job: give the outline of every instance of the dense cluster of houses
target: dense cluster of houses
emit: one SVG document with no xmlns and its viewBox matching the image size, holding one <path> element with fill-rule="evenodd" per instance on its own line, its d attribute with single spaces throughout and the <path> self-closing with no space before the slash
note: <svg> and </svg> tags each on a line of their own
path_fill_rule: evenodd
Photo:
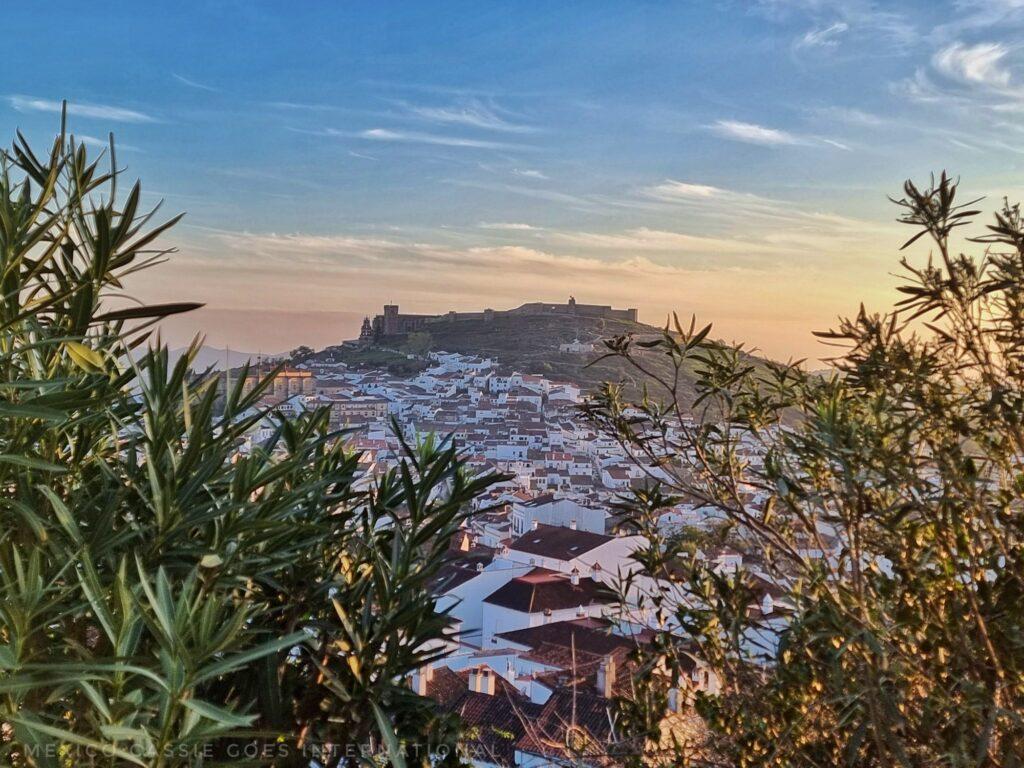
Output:
<svg viewBox="0 0 1024 768">
<path fill-rule="evenodd" d="M 400 378 L 378 370 L 353 370 L 337 362 L 310 362 L 264 399 L 283 413 L 328 406 L 333 424 L 355 428 L 348 441 L 360 452 L 367 479 L 400 461 L 401 444 L 394 425 L 410 443 L 431 434 L 456 443 L 472 470 L 500 472 L 508 478 L 494 486 L 452 547 L 453 560 L 441 573 L 433 589 L 437 610 L 447 612 L 451 622 L 448 656 L 413 675 L 412 688 L 459 714 L 471 729 L 471 755 L 476 765 L 535 766 L 558 764 L 603 765 L 616 763 L 606 748 L 615 738 L 611 699 L 628 693 L 636 651 L 660 625 L 644 595 L 673 595 L 680 586 L 644 573 L 632 554 L 648 542 L 639 536 L 618 534 L 612 524 L 612 504 L 634 484 L 647 482 L 649 470 L 640 467 L 617 442 L 597 432 L 579 416 L 580 388 L 571 383 L 523 373 L 502 373 L 490 359 L 440 352 L 430 353 L 430 367 L 411 378 Z M 678 732 L 694 727 L 689 705 L 696 690 L 715 691 L 719 681 L 694 650 L 684 678 L 673 680 L 663 727 Z M 751 610 L 784 622 L 785 593 L 767 578 Z M 679 504 L 662 514 L 665 527 L 712 525 L 715 521 L 693 505 Z M 744 568 L 743 554 L 727 550 L 703 553 L 720 569 Z M 253 444 L 269 436 L 270 424 L 250 435 Z"/>
</svg>

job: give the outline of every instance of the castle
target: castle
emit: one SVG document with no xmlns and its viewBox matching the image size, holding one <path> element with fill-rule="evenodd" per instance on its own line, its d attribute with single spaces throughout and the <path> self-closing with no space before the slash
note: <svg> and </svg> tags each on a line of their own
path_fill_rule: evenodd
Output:
<svg viewBox="0 0 1024 768">
<path fill-rule="evenodd" d="M 489 322 L 500 316 L 564 315 L 568 318 L 577 317 L 589 317 L 637 321 L 637 308 L 616 309 L 606 305 L 578 304 L 573 296 L 564 304 L 552 304 L 540 302 L 530 302 L 509 310 L 484 309 L 478 312 L 462 312 L 450 311 L 444 314 L 433 315 L 400 313 L 398 304 L 388 304 L 383 307 L 383 314 L 376 315 L 372 321 L 368 317 L 364 319 L 360 336 L 360 341 L 370 341 L 379 338 L 406 334 L 429 329 L 431 325 L 462 320 Z"/>
</svg>

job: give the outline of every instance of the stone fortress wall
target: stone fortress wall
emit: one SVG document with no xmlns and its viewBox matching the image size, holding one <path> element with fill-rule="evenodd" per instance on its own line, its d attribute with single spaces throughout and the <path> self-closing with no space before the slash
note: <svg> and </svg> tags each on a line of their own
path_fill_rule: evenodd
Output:
<svg viewBox="0 0 1024 768">
<path fill-rule="evenodd" d="M 375 316 L 372 322 L 366 318 L 360 338 L 364 340 L 389 336 L 401 335 L 424 330 L 437 323 L 460 321 L 490 322 L 500 316 L 562 315 L 568 317 L 591 317 L 637 321 L 637 308 L 617 309 L 607 305 L 580 304 L 571 296 L 565 304 L 555 304 L 540 302 L 530 302 L 509 310 L 486 309 L 476 312 L 462 312 L 450 311 L 444 314 L 432 315 L 400 313 L 398 305 L 390 304 L 384 306 L 383 313 Z"/>
</svg>

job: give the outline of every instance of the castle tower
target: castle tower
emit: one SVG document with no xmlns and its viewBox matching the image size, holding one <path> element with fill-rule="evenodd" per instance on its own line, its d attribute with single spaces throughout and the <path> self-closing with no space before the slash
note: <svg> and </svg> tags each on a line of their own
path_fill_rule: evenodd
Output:
<svg viewBox="0 0 1024 768">
<path fill-rule="evenodd" d="M 398 334 L 400 332 L 399 325 L 399 306 L 395 304 L 388 304 L 384 306 L 383 323 L 383 334 L 387 336 Z"/>
</svg>

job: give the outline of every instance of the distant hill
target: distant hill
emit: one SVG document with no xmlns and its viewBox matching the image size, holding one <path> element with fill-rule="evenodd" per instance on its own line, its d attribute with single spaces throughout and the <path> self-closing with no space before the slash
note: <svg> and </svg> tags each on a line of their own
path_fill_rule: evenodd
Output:
<svg viewBox="0 0 1024 768">
<path fill-rule="evenodd" d="M 633 333 L 639 337 L 649 337 L 661 333 L 661 329 L 641 323 L 620 319 L 547 315 L 499 316 L 492 321 L 460 320 L 431 324 L 428 329 L 432 339 L 431 349 L 490 357 L 496 360 L 504 371 L 540 374 L 552 379 L 575 382 L 588 390 L 596 388 L 604 381 L 622 381 L 638 384 L 643 377 L 622 360 L 610 359 L 586 366 L 604 351 L 601 340 L 625 333 Z M 334 347 L 321 353 L 351 363 L 372 365 L 371 360 L 380 359 L 383 368 L 387 366 L 386 353 L 382 348 L 357 351 Z M 660 375 L 671 375 L 671 365 L 664 355 L 654 352 L 642 352 L 645 365 Z M 560 352 L 560 345 L 576 341 L 597 342 L 595 352 L 578 354 Z M 694 394 L 694 376 L 692 370 L 685 371 L 679 393 L 688 401 Z M 403 342 L 402 337 L 389 337 L 378 346 L 401 350 Z M 394 355 L 395 362 L 402 359 Z"/>
<path fill-rule="evenodd" d="M 227 364 L 231 368 L 239 367 L 250 361 L 254 364 L 260 359 L 260 353 L 221 349 L 207 346 L 201 346 L 193 363 L 193 368 L 198 371 L 203 371 L 210 367 L 216 370 L 223 370 Z M 169 350 L 169 355 L 172 365 L 189 350 L 186 346 Z M 267 361 L 277 359 L 280 355 L 270 355 L 263 353 L 262 360 Z"/>
</svg>

